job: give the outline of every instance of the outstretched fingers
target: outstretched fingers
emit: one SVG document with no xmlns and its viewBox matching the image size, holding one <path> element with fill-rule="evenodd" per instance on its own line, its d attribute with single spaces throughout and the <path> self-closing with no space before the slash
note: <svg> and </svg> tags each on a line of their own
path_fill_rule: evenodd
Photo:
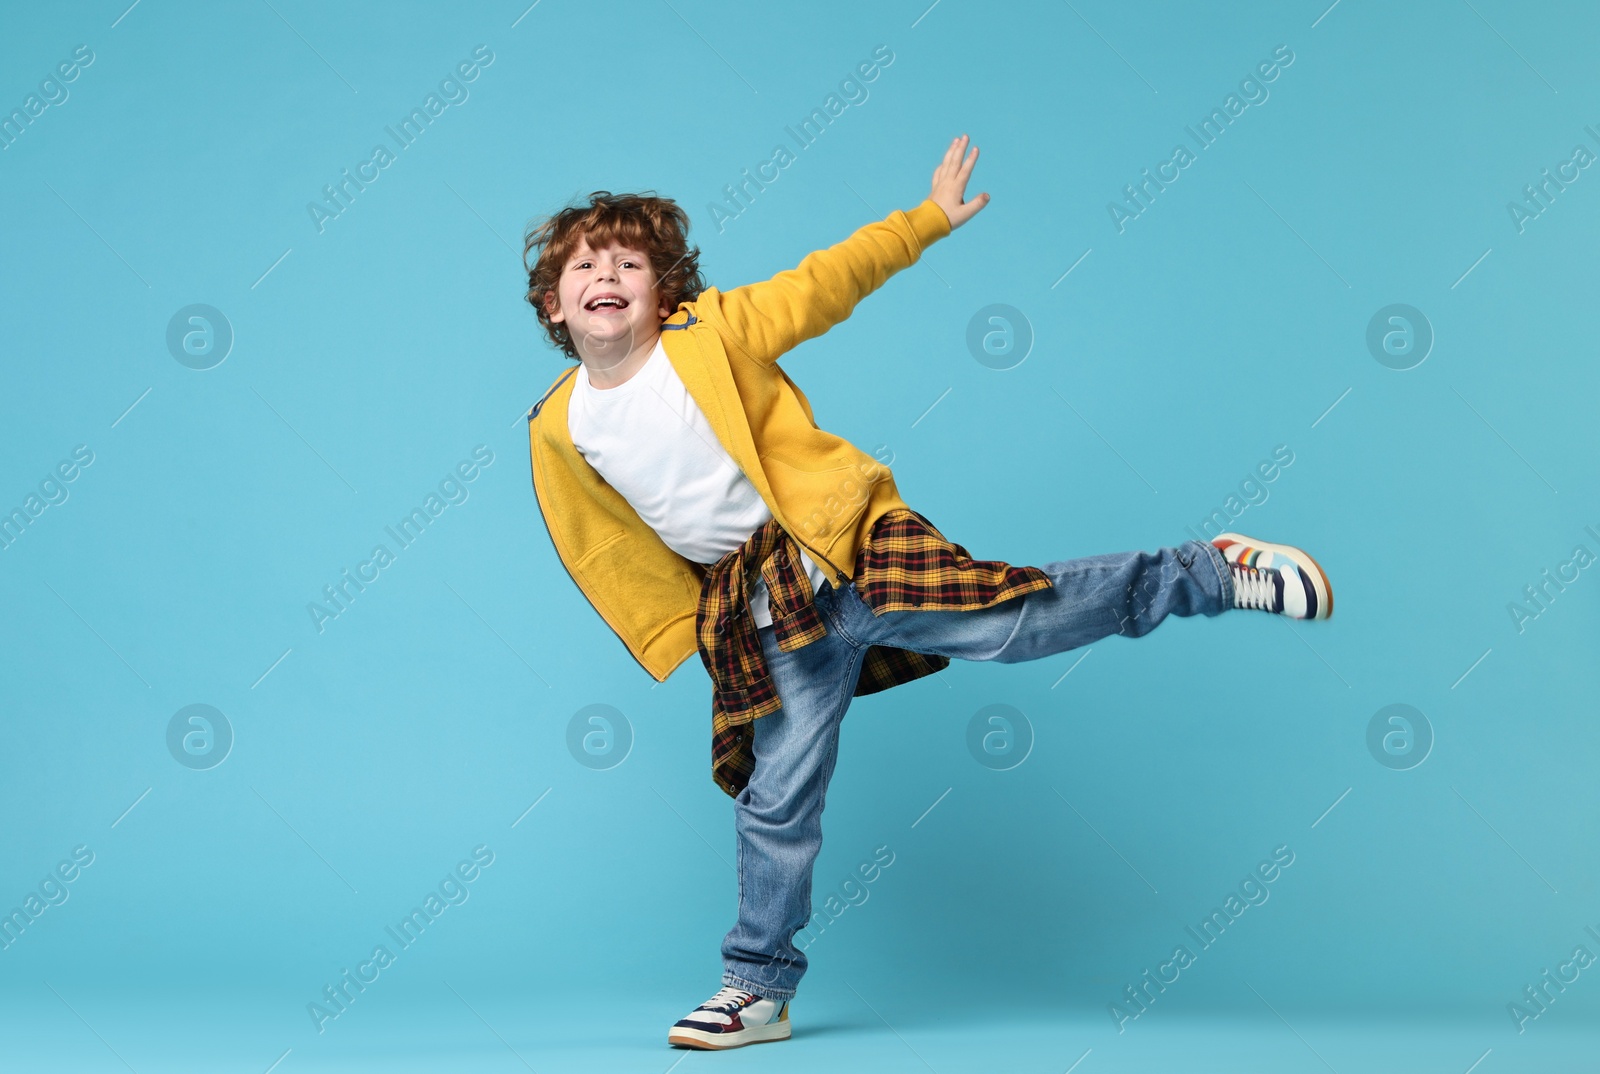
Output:
<svg viewBox="0 0 1600 1074">
<path fill-rule="evenodd" d="M 943 159 L 942 167 L 946 169 L 953 169 L 959 164 L 962 151 L 968 140 L 968 135 L 961 135 L 954 139 L 948 147 Z"/>
<path fill-rule="evenodd" d="M 977 160 L 979 149 L 973 145 L 959 168 L 958 177 L 964 186 L 969 178 Z"/>
</svg>

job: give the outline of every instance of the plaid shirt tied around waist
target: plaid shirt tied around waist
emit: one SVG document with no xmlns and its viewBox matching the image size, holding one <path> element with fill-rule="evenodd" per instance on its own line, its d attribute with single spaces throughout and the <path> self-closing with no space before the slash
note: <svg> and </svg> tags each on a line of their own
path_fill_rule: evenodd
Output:
<svg viewBox="0 0 1600 1074">
<path fill-rule="evenodd" d="M 800 545 L 771 518 L 744 543 L 708 568 L 703 580 L 696 616 L 697 645 L 713 684 L 713 778 L 726 793 L 736 798 L 754 770 L 752 721 L 782 707 L 769 673 L 748 599 L 758 575 L 766 582 L 775 639 L 780 650 L 788 653 L 827 635 L 827 627 L 814 604 L 811 580 L 802 566 Z M 1051 586 L 1050 578 L 1037 567 L 973 560 L 962 546 L 947 541 L 927 519 L 908 508 L 895 508 L 877 519 L 857 558 L 853 580 L 858 593 L 876 616 L 891 611 L 980 609 Z M 853 697 L 877 692 L 944 669 L 951 658 L 874 644 L 866 652 Z"/>
</svg>

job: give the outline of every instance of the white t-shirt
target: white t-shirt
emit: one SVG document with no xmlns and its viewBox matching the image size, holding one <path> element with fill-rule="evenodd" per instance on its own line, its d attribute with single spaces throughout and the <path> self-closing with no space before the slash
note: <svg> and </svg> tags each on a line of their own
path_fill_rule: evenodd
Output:
<svg viewBox="0 0 1600 1074">
<path fill-rule="evenodd" d="M 718 441 L 705 416 L 674 369 L 659 339 L 647 360 L 627 382 L 611 388 L 593 387 L 582 363 L 576 373 L 567 416 L 571 438 L 578 452 L 618 491 L 671 549 L 693 562 L 710 565 L 743 544 L 772 514 L 756 489 Z M 768 591 L 764 580 L 759 580 L 750 595 L 751 612 L 757 626 L 771 625 Z M 815 591 L 826 583 L 827 575 L 804 550 L 801 559 Z"/>
</svg>

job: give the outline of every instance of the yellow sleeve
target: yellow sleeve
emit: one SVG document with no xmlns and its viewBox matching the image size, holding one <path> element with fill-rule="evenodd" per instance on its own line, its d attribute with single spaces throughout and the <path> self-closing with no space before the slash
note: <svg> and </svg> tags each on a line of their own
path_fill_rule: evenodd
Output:
<svg viewBox="0 0 1600 1074">
<path fill-rule="evenodd" d="M 950 221 L 943 210 L 930 198 L 908 212 L 897 209 L 884 220 L 865 225 L 842 242 L 807 255 L 796 268 L 781 272 L 769 280 L 721 292 L 709 287 L 699 303 L 732 355 L 740 354 L 768 365 L 803 341 L 822 335 L 836 324 L 848 318 L 859 301 L 885 283 L 888 277 L 914 263 L 929 244 L 951 233 Z"/>
</svg>

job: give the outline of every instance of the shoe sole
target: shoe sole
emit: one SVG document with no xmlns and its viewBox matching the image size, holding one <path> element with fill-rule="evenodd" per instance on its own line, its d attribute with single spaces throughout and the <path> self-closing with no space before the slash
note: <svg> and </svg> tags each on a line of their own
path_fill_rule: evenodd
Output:
<svg viewBox="0 0 1600 1074">
<path fill-rule="evenodd" d="M 786 1019 L 766 1026 L 749 1027 L 735 1034 L 719 1034 L 680 1027 L 676 1027 L 670 1031 L 668 1040 L 670 1045 L 705 1050 L 720 1050 L 786 1039 L 790 1038 L 790 1023 Z"/>
<path fill-rule="evenodd" d="M 1221 534 L 1213 540 L 1238 544 L 1250 549 L 1266 551 L 1281 555 L 1292 563 L 1307 577 L 1311 579 L 1318 602 L 1318 614 L 1311 619 L 1319 620 L 1331 618 L 1334 605 L 1331 585 L 1324 571 L 1313 557 L 1298 547 L 1262 541 L 1232 532 Z"/>
</svg>

